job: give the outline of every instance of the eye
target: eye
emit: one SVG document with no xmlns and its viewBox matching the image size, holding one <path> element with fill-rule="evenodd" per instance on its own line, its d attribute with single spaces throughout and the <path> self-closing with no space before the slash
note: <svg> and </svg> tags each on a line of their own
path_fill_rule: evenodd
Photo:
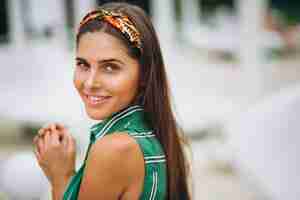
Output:
<svg viewBox="0 0 300 200">
<path fill-rule="evenodd" d="M 110 65 L 106 65 L 105 68 L 106 71 L 112 72 L 113 71 L 113 67 Z"/>
<path fill-rule="evenodd" d="M 80 61 L 77 61 L 76 66 L 81 69 L 81 70 L 86 71 L 89 69 L 89 66 L 86 64 Z"/>
<path fill-rule="evenodd" d="M 119 70 L 119 67 L 117 65 L 110 63 L 106 64 L 103 66 L 104 71 L 109 73 L 113 73 Z"/>
</svg>

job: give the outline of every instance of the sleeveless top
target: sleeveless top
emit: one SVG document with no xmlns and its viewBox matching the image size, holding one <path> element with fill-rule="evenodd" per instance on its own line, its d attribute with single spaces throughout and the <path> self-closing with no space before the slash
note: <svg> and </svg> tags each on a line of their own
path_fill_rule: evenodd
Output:
<svg viewBox="0 0 300 200">
<path fill-rule="evenodd" d="M 139 146 L 143 153 L 144 158 L 145 170 L 143 189 L 141 194 L 138 200 L 163 200 L 166 198 L 167 186 L 166 159 L 164 152 L 160 143 L 154 134 L 152 129 L 147 122 L 145 114 L 142 107 L 138 105 L 130 106 L 118 112 L 101 122 L 92 126 L 90 134 L 90 141 L 83 164 L 71 179 L 63 195 L 63 200 L 77 200 L 82 179 L 89 151 L 91 147 L 95 142 L 95 141 L 100 139 L 106 135 L 113 134 L 118 134 L 114 132 L 126 132 L 129 136 L 133 137 Z"/>
</svg>

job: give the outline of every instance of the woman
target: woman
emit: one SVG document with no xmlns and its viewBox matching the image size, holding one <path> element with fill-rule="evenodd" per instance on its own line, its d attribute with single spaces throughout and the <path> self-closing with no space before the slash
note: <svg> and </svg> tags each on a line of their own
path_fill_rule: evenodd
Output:
<svg viewBox="0 0 300 200">
<path fill-rule="evenodd" d="M 102 121 L 91 128 L 90 142 L 84 162 L 79 170 L 75 173 L 75 148 L 74 142 L 67 130 L 61 124 L 52 124 L 40 130 L 38 135 L 35 139 L 37 160 L 51 183 L 53 199 L 77 199 L 84 200 L 97 199 L 114 200 L 118 199 L 127 200 L 147 199 L 164 200 L 189 200 L 190 196 L 188 188 L 186 160 L 184 154 L 182 139 L 171 109 L 166 73 L 158 40 L 150 20 L 140 8 L 124 3 L 108 3 L 86 15 L 81 22 L 77 36 L 76 67 L 74 75 L 74 85 L 83 101 L 87 113 L 90 118 Z"/>
</svg>

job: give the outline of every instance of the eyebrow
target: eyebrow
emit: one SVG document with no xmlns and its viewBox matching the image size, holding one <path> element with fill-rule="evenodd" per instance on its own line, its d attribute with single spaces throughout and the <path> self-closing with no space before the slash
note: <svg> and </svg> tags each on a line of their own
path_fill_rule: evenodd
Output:
<svg viewBox="0 0 300 200">
<path fill-rule="evenodd" d="M 111 62 L 117 62 L 123 65 L 125 65 L 123 64 L 125 63 L 120 60 L 112 58 L 107 58 L 109 59 L 98 60 L 97 63 L 99 64 Z M 86 59 L 80 57 L 76 57 L 76 60 L 83 62 L 87 64 L 89 63 L 87 62 Z"/>
</svg>

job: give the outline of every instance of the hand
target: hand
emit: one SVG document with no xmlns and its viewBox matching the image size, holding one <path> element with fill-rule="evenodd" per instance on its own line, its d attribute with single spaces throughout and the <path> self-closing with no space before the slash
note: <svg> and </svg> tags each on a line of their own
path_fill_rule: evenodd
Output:
<svg viewBox="0 0 300 200">
<path fill-rule="evenodd" d="M 69 179 L 75 172 L 76 149 L 75 145 L 75 141 L 70 134 L 66 128 L 63 125 L 55 123 L 57 124 L 51 124 L 46 127 L 39 130 L 38 135 L 34 138 L 35 150 L 35 155 L 40 166 L 47 177 L 52 186 L 65 184 Z"/>
</svg>

